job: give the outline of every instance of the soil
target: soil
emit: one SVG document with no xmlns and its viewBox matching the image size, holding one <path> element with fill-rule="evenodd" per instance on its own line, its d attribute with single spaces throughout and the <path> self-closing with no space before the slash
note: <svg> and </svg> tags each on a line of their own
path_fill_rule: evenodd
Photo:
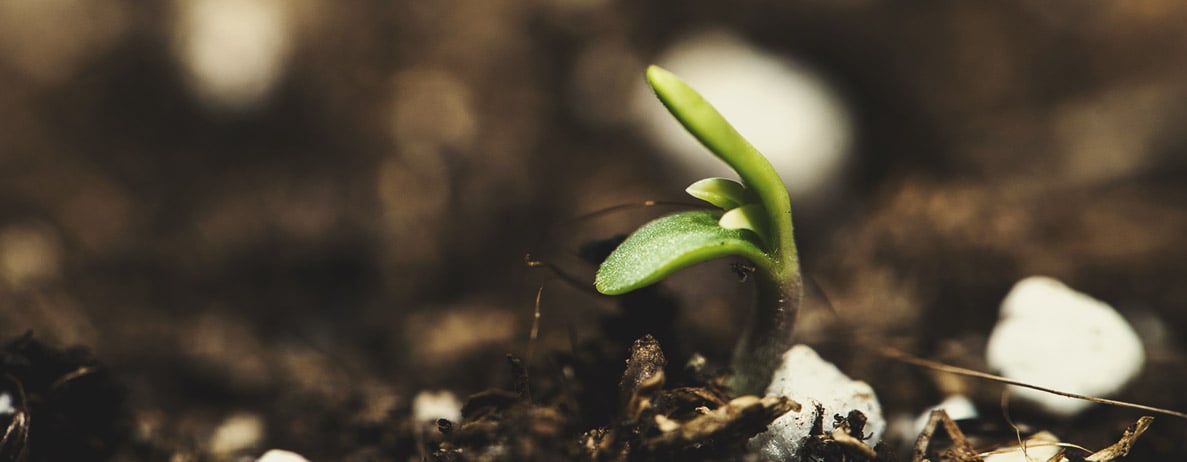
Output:
<svg viewBox="0 0 1187 462">
<path fill-rule="evenodd" d="M 972 396 L 981 417 L 956 422 L 976 453 L 1017 442 L 996 383 L 928 371 L 878 354 L 883 345 L 962 367 L 985 371 L 984 346 L 1000 302 L 1015 281 L 1045 274 L 1113 305 L 1136 327 L 1146 346 L 1148 364 L 1117 399 L 1187 411 L 1187 284 L 1187 163 L 1183 108 L 1187 108 L 1187 8 L 1174 1 L 1119 2 L 1090 8 L 1056 2 L 741 2 L 451 0 L 431 2 L 363 1 L 348 9 L 326 1 L 282 2 L 292 27 L 281 70 L 261 99 L 231 107 L 209 98 L 180 57 L 183 24 L 173 6 L 110 0 L 78 8 L 0 6 L 0 393 L 12 406 L 0 415 L 0 460 L 253 460 L 270 448 L 289 449 L 313 460 L 746 460 L 746 438 L 798 403 L 734 398 L 722 385 L 726 362 L 751 299 L 743 265 L 725 260 L 693 268 L 660 285 L 618 299 L 596 296 L 588 287 L 597 261 L 620 235 L 672 206 L 632 206 L 646 200 L 677 203 L 692 177 L 656 154 L 631 115 L 629 95 L 641 84 L 641 70 L 677 38 L 705 28 L 728 28 L 760 46 L 815 68 L 844 95 L 854 124 L 853 157 L 844 175 L 815 197 L 794 198 L 797 239 L 811 290 L 795 334 L 851 376 L 872 384 L 890 421 L 913 419 L 952 392 Z M 1056 420 L 1011 403 L 1007 412 L 1023 437 L 1044 431 L 1094 451 L 1113 445 L 1144 413 L 1102 405 L 1070 420 Z M 861 416 L 839 416 L 851 433 L 816 435 L 809 446 L 828 460 L 910 460 L 915 431 L 891 435 L 872 457 L 850 443 L 861 438 Z M 1133 443 L 1127 460 L 1180 460 L 1187 454 L 1187 422 L 1159 415 Z M 461 414 L 445 420 L 415 420 L 415 402 L 428 394 L 456 398 Z M 959 440 L 938 430 L 929 449 L 959 461 Z M 626 204 L 610 214 L 581 214 Z"/>
</svg>

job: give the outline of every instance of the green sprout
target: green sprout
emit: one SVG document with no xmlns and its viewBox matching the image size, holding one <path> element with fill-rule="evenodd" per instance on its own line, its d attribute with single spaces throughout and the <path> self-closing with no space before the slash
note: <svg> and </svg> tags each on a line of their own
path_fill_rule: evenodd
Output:
<svg viewBox="0 0 1187 462">
<path fill-rule="evenodd" d="M 685 211 L 662 217 L 645 224 L 628 237 L 600 266 L 595 279 L 595 288 L 605 295 L 619 295 L 653 284 L 684 268 L 721 257 L 735 256 L 747 259 L 754 264 L 757 293 L 755 308 L 735 349 L 732 361 L 734 372 L 730 384 L 738 394 L 762 394 L 784 353 L 791 345 L 791 333 L 802 292 L 802 283 L 794 240 L 789 194 L 773 165 L 744 138 L 696 91 L 673 74 L 657 66 L 649 66 L 646 75 L 648 84 L 673 116 L 701 143 L 736 172 L 742 182 L 724 178 L 707 178 L 694 183 L 685 190 L 691 195 L 721 209 Z"/>
</svg>

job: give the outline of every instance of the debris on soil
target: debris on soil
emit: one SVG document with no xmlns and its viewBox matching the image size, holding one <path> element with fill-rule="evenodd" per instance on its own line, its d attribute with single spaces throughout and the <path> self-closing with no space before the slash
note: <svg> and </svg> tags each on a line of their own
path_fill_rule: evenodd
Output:
<svg viewBox="0 0 1187 462">
<path fill-rule="evenodd" d="M 1048 431 L 1038 431 L 1021 443 L 984 453 L 978 453 L 955 421 L 942 409 L 932 411 L 927 425 L 916 440 L 912 458 L 913 462 L 999 462 L 1036 460 L 1056 462 L 1084 461 L 1091 462 L 1114 462 L 1122 460 L 1128 455 L 1137 438 L 1148 429 L 1153 420 L 1152 416 L 1143 416 L 1127 428 L 1118 442 L 1102 450 L 1086 455 L 1089 451 L 1078 445 L 1062 443 L 1056 436 Z M 946 445 L 933 445 L 937 440 L 937 429 L 942 429 L 950 442 Z"/>
<path fill-rule="evenodd" d="M 943 409 L 932 410 L 927 424 L 919 435 L 914 446 L 912 460 L 916 462 L 931 461 L 962 462 L 973 462 L 982 460 L 959 427 L 947 414 Z M 951 442 L 950 446 L 937 451 L 932 445 L 936 430 L 942 428 Z"/>
<path fill-rule="evenodd" d="M 589 422 L 580 410 L 568 405 L 573 400 L 556 394 L 549 401 L 535 402 L 523 393 L 501 389 L 491 389 L 471 395 L 462 409 L 462 422 L 452 422 L 442 419 L 435 423 L 436 428 L 419 427 L 423 453 L 438 461 L 471 460 L 698 460 L 729 459 L 745 452 L 746 442 L 784 413 L 800 410 L 800 406 L 789 398 L 745 396 L 730 400 L 722 376 L 696 375 L 709 380 L 698 383 L 695 378 L 680 386 L 669 386 L 664 370 L 667 362 L 659 343 L 652 336 L 644 336 L 633 343 L 619 386 L 619 402 L 610 421 Z"/>
<path fill-rule="evenodd" d="M 85 349 L 79 347 L 62 350 L 42 344 L 29 332 L 4 346 L 0 356 L 0 397 L 7 396 L 10 404 L 4 412 L 0 412 L 0 424 L 5 429 L 0 444 L 0 460 L 56 461 L 79 460 L 104 460 L 112 455 L 120 444 L 125 442 L 129 431 L 129 421 L 123 408 L 124 392 L 115 382 L 106 368 Z"/>
<path fill-rule="evenodd" d="M 1125 430 L 1124 434 L 1118 442 L 1085 458 L 1089 462 L 1110 462 L 1122 459 L 1129 454 L 1129 452 L 1136 440 L 1148 429 L 1154 418 L 1151 416 L 1143 416 L 1136 422 Z"/>
<path fill-rule="evenodd" d="M 644 411 L 651 408 L 653 395 L 662 388 L 666 380 L 663 369 L 666 364 L 666 360 L 658 343 L 654 338 L 649 335 L 634 342 L 631 348 L 631 354 L 627 361 L 627 366 L 619 386 L 621 391 L 621 402 L 625 405 L 623 422 L 636 423 Z"/>
<path fill-rule="evenodd" d="M 718 441 L 732 444 L 740 444 L 756 434 L 766 429 L 770 422 L 779 416 L 793 411 L 798 412 L 801 408 L 799 404 L 785 397 L 759 397 L 747 395 L 732 400 L 720 407 L 710 410 L 702 408 L 697 411 L 704 413 L 688 421 L 679 422 L 660 414 L 655 415 L 654 420 L 660 434 L 645 440 L 645 447 L 652 451 L 661 451 L 679 447 L 684 450 L 699 449 Z"/>
<path fill-rule="evenodd" d="M 872 448 L 865 441 L 869 438 L 864 432 L 866 418 L 860 411 L 854 410 L 847 416 L 833 415 L 833 430 L 828 433 L 823 432 L 823 407 L 818 402 L 815 407 L 816 421 L 809 436 L 801 440 L 801 444 L 798 450 L 798 459 L 780 459 L 772 458 L 770 453 L 760 453 L 760 457 L 766 457 L 769 461 L 798 460 L 817 462 L 837 461 L 854 462 L 861 462 L 865 461 L 880 462 L 895 460 L 891 450 L 887 445 L 880 443 Z"/>
<path fill-rule="evenodd" d="M 975 405 L 970 398 L 961 394 L 955 394 L 947 397 L 939 404 L 929 409 L 920 415 L 914 422 L 912 429 L 914 434 L 918 434 L 924 430 L 931 416 L 931 411 L 938 410 L 944 410 L 947 415 L 954 420 L 961 420 L 974 418 L 979 416 Z"/>
</svg>

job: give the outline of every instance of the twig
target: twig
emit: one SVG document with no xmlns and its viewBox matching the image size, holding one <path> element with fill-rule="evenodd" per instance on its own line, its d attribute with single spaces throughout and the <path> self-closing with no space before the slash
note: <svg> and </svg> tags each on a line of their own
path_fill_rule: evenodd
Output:
<svg viewBox="0 0 1187 462">
<path fill-rule="evenodd" d="M 541 285 L 538 290 L 535 299 L 533 320 L 530 332 L 524 364 L 525 388 L 525 393 L 528 400 L 531 401 L 530 382 L 528 379 L 530 368 L 534 358 L 534 353 L 538 338 L 539 326 L 541 315 L 541 304 L 543 285 Z"/>
<path fill-rule="evenodd" d="M 983 379 L 1040 391 L 1060 396 L 1110 405 L 1135 409 L 1171 416 L 1187 420 L 1187 413 L 1124 401 L 1096 397 L 1067 392 L 1035 385 L 975 370 L 949 365 L 919 357 L 910 354 L 884 345 L 867 345 L 865 347 L 871 349 L 886 357 L 940 372 L 948 373 Z"/>
</svg>

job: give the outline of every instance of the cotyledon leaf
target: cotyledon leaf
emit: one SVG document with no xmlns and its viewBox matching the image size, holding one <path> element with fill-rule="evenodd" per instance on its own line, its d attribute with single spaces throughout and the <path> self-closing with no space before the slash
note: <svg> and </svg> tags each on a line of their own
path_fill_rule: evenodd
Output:
<svg viewBox="0 0 1187 462">
<path fill-rule="evenodd" d="M 686 192 L 692 196 L 725 210 L 736 208 L 744 205 L 758 202 L 758 197 L 742 184 L 734 180 L 726 178 L 705 178 L 694 183 L 686 188 Z"/>
<path fill-rule="evenodd" d="M 595 286 L 599 292 L 609 295 L 618 295 L 658 282 L 675 272 L 693 265 L 725 256 L 740 256 L 748 259 L 761 267 L 768 268 L 773 264 L 763 251 L 754 234 L 739 229 L 729 230 L 717 225 L 723 212 L 715 211 L 695 210 L 661 217 L 644 225 L 627 238 L 601 265 L 595 277 Z"/>
</svg>

